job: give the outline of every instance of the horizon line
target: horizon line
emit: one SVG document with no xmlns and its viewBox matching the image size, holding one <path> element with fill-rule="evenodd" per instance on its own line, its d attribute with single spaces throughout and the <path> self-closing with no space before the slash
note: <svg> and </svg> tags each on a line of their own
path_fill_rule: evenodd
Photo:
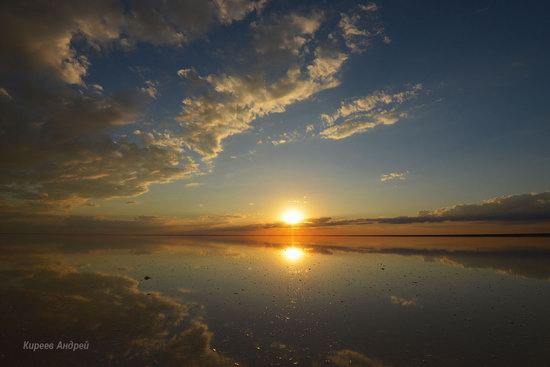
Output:
<svg viewBox="0 0 550 367">
<path fill-rule="evenodd" d="M 550 237 L 550 232 L 522 233 L 485 233 L 475 234 L 471 233 L 463 234 L 376 234 L 219 234 L 221 233 L 214 234 L 200 233 L 192 234 L 188 233 L 178 234 L 155 234 L 157 233 L 143 234 L 111 233 L 63 233 L 47 232 L 41 233 L 5 232 L 0 232 L 0 236 L 9 235 L 53 236 L 112 236 L 159 237 L 397 237 L 395 238 L 403 237 L 403 238 L 426 237 L 484 237 L 488 238 L 493 237 L 537 237 L 543 238 Z"/>
</svg>

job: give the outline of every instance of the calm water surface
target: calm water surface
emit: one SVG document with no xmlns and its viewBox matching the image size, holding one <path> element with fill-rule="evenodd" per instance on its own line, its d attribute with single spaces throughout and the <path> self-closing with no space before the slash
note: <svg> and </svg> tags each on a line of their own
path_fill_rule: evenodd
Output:
<svg viewBox="0 0 550 367">
<path fill-rule="evenodd" d="M 273 238 L 220 237 L 212 238 L 151 237 L 3 236 L 0 241 L 0 341 L 0 366 L 388 366 L 550 366 L 550 239 L 524 238 Z M 56 349 L 59 342 L 89 343 L 87 349 L 73 351 Z M 54 350 L 29 350 L 24 348 L 25 341 L 32 343 L 54 343 Z"/>
</svg>

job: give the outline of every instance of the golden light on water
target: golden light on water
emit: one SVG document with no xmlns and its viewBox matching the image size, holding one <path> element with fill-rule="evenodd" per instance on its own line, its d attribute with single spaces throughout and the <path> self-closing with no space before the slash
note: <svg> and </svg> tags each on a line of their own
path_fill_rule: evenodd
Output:
<svg viewBox="0 0 550 367">
<path fill-rule="evenodd" d="M 304 255 L 304 251 L 301 249 L 297 247 L 288 247 L 283 250 L 283 255 L 287 261 L 292 262 L 296 262 L 300 260 Z"/>
<path fill-rule="evenodd" d="M 286 223 L 290 225 L 294 225 L 299 223 L 303 221 L 304 217 L 304 214 L 300 211 L 296 209 L 288 209 L 282 214 L 281 219 Z"/>
</svg>

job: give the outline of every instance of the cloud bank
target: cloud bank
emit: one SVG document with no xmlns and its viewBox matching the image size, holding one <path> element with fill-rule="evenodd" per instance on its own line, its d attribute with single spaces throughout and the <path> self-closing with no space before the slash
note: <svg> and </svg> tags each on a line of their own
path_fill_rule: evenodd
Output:
<svg viewBox="0 0 550 367">
<path fill-rule="evenodd" d="M 197 171 L 197 165 L 184 151 L 182 143 L 169 134 L 152 131 L 131 137 L 114 133 L 121 127 L 139 121 L 147 104 L 146 98 L 155 99 L 159 97 L 158 82 L 147 79 L 138 91 L 124 91 L 105 96 L 103 87 L 98 84 L 86 85 L 85 81 L 91 64 L 85 50 L 101 55 L 109 53 L 112 48 L 130 49 L 143 42 L 158 46 L 182 47 L 218 24 L 227 24 L 242 19 L 252 11 L 259 11 L 265 2 L 241 0 L 191 1 L 133 1 L 103 0 L 92 2 L 61 1 L 53 5 L 39 1 L 4 1 L 0 7 L 0 28 L 6 36 L 0 47 L 0 112 L 3 117 L 0 123 L 0 195 L 13 203 L 36 210 L 56 210 L 89 203 L 88 199 L 103 199 L 138 195 L 146 192 L 151 184 L 168 182 L 183 178 Z"/>
</svg>

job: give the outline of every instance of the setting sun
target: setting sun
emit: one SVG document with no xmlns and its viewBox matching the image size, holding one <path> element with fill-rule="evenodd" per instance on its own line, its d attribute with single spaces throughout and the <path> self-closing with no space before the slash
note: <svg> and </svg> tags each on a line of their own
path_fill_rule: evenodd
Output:
<svg viewBox="0 0 550 367">
<path fill-rule="evenodd" d="M 282 214 L 281 218 L 284 222 L 288 224 L 293 225 L 297 224 L 303 221 L 304 217 L 304 214 L 300 211 L 296 209 L 289 209 Z"/>
</svg>

